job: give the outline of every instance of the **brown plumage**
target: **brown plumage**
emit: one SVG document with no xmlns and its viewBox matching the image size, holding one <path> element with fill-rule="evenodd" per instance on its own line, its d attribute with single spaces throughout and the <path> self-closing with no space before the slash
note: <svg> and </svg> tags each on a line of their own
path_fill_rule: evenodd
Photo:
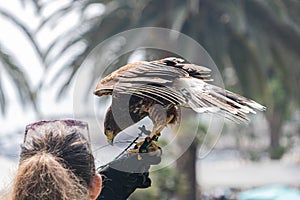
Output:
<svg viewBox="0 0 300 200">
<path fill-rule="evenodd" d="M 176 123 L 179 113 L 179 106 L 191 107 L 195 112 L 215 112 L 223 115 L 231 120 L 245 122 L 249 121 L 246 114 L 251 113 L 255 113 L 254 109 L 260 110 L 264 110 L 265 107 L 255 102 L 244 97 L 207 83 L 210 79 L 210 74 L 211 70 L 205 67 L 184 63 L 183 59 L 171 57 L 165 59 L 148 62 L 137 62 L 125 65 L 104 78 L 98 83 L 94 94 L 99 96 L 106 95 L 112 95 L 112 104 L 105 115 L 104 128 L 105 134 L 109 142 L 112 143 L 114 138 L 118 133 L 147 116 L 151 119 L 154 125 L 150 137 L 157 137 L 167 124 Z"/>
</svg>

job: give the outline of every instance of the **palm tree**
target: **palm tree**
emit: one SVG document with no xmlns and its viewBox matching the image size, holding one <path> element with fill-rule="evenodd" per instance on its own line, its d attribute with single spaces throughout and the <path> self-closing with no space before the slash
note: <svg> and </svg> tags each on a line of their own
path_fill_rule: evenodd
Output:
<svg viewBox="0 0 300 200">
<path fill-rule="evenodd" d="M 14 88 L 23 107 L 28 103 L 31 103 L 36 110 L 38 110 L 36 104 L 36 94 L 31 87 L 29 83 L 28 77 L 24 71 L 24 67 L 17 61 L 17 57 L 14 53 L 9 51 L 5 46 L 5 45 L 0 43 L 0 73 L 1 71 L 0 78 L 0 110 L 2 115 L 6 114 L 7 100 L 7 94 L 13 91 L 8 91 L 5 81 L 10 81 Z M 33 33 L 27 28 L 25 24 L 21 22 L 18 18 L 11 13 L 3 9 L 0 9 L 0 17 L 11 22 L 28 40 L 39 56 L 43 57 L 39 47 L 36 42 Z"/>
<path fill-rule="evenodd" d="M 300 49 L 299 16 L 297 10 L 300 5 L 295 0 L 279 1 L 268 0 L 264 1 L 254 0 L 250 1 L 244 0 L 240 1 L 234 0 L 222 1 L 218 0 L 212 1 L 205 0 L 201 1 L 163 1 L 151 0 L 142 2 L 133 0 L 115 1 L 86 0 L 81 2 L 73 1 L 47 18 L 43 24 L 50 23 L 66 15 L 70 10 L 80 9 L 83 17 L 79 25 L 72 30 L 57 39 L 49 48 L 45 54 L 46 58 L 56 45 L 64 43 L 63 47 L 49 63 L 53 63 L 76 44 L 83 41 L 85 45 L 80 54 L 74 57 L 63 69 L 70 68 L 72 72 L 67 80 L 66 85 L 70 82 L 79 66 L 87 55 L 98 43 L 115 34 L 136 27 L 150 26 L 165 27 L 180 31 L 190 36 L 204 46 L 220 69 L 233 68 L 238 80 L 237 84 L 230 86 L 234 89 L 248 96 L 255 97 L 263 102 L 267 102 L 268 110 L 267 118 L 271 125 L 275 119 L 271 117 L 280 106 L 274 97 L 278 91 L 268 80 L 275 79 L 279 81 L 283 88 L 282 89 L 290 95 L 285 95 L 288 102 L 299 98 L 295 87 L 300 69 L 294 64 L 299 58 L 297 53 Z M 92 5 L 100 5 L 104 7 L 104 12 L 90 18 L 84 18 L 84 12 Z M 272 139 L 271 146 L 276 147 L 280 142 Z M 271 127 L 271 136 L 279 134 Z"/>
<path fill-rule="evenodd" d="M 278 149 L 280 149 L 280 139 L 284 122 L 288 119 L 291 106 L 299 107 L 300 94 L 295 86 L 299 84 L 300 69 L 297 65 L 300 59 L 300 15 L 299 10 L 300 4 L 295 0 L 267 0 L 263 1 L 257 0 L 201 0 L 192 0 L 188 1 L 176 0 L 165 1 L 153 0 L 141 1 L 133 0 L 113 1 L 101 0 L 88 0 L 78 1 L 74 0 L 64 7 L 58 10 L 44 20 L 40 27 L 41 30 L 44 24 L 57 22 L 61 18 L 67 15 L 72 10 L 81 10 L 81 20 L 78 25 L 60 37 L 50 46 L 44 55 L 50 67 L 63 55 L 68 53 L 69 49 L 83 42 L 84 44 L 80 53 L 70 59 L 63 69 L 72 71 L 63 87 L 62 92 L 66 89 L 85 58 L 96 45 L 113 35 L 132 28 L 149 26 L 170 28 L 184 33 L 196 40 L 207 50 L 222 71 L 231 70 L 230 77 L 236 77 L 239 81 L 227 86 L 233 90 L 260 101 L 268 107 L 266 116 L 270 129 L 270 154 L 272 158 L 279 158 Z M 103 8 L 99 14 L 86 18 L 85 13 L 92 6 L 97 6 Z M 53 58 L 49 56 L 55 49 L 57 53 Z M 40 5 L 41 10 L 47 6 Z M 62 47 L 58 52 L 56 46 Z"/>
</svg>

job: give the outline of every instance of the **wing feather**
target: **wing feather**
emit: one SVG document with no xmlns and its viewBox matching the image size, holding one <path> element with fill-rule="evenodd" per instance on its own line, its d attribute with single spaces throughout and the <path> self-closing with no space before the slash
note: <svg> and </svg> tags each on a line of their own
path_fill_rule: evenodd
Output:
<svg viewBox="0 0 300 200">
<path fill-rule="evenodd" d="M 115 71 L 111 74 L 101 80 L 98 84 L 94 93 L 99 96 L 106 95 L 111 95 L 112 91 L 115 87 L 116 84 L 119 87 L 134 87 L 141 84 L 155 85 L 156 84 L 166 86 L 171 86 L 174 80 L 178 78 L 187 77 L 191 76 L 206 81 L 210 81 L 210 74 L 211 70 L 205 67 L 192 64 L 182 64 L 183 60 L 178 58 L 165 58 L 165 59 L 148 62 L 138 62 L 126 65 Z M 176 94 L 177 97 L 180 94 Z"/>
<path fill-rule="evenodd" d="M 116 87 L 116 92 L 129 95 L 136 94 L 137 94 L 142 97 L 144 96 L 147 97 L 151 96 L 151 99 L 158 99 L 166 101 L 171 103 L 175 105 L 178 105 L 186 103 L 186 100 L 180 92 L 170 87 L 164 87 L 152 85 L 136 85 L 132 87 Z"/>
<path fill-rule="evenodd" d="M 138 62 L 126 65 L 115 71 L 103 79 L 99 82 L 94 93 L 99 96 L 104 95 L 111 95 L 114 91 L 121 94 L 134 95 L 144 98 L 149 98 L 162 104 L 168 102 L 177 105 L 183 106 L 187 105 L 197 112 L 216 112 L 221 115 L 234 121 L 248 122 L 247 113 L 255 113 L 255 110 L 264 110 L 265 107 L 253 101 L 242 96 L 207 83 L 207 81 L 211 81 L 211 70 L 205 67 L 193 64 L 183 63 L 183 60 L 178 58 L 165 58 L 165 59 L 148 62 Z"/>
<path fill-rule="evenodd" d="M 224 116 L 235 121 L 243 122 L 247 123 L 249 120 L 245 114 L 252 113 L 256 113 L 254 109 L 263 111 L 265 107 L 247 98 L 234 93 L 196 79 L 190 78 L 183 78 L 178 81 L 177 85 L 182 87 L 186 92 L 182 94 L 187 97 L 189 106 L 197 112 L 219 112 Z"/>
<path fill-rule="evenodd" d="M 170 86 L 172 86 L 173 81 L 177 78 L 189 76 L 187 72 L 181 69 L 166 65 L 165 63 L 154 62 L 140 62 L 137 64 L 130 64 L 123 67 L 114 72 L 100 81 L 100 83 L 98 84 L 94 93 L 99 96 L 109 94 L 107 95 L 111 95 L 113 89 L 117 92 L 121 92 L 125 94 L 137 94 L 142 97 L 147 97 L 152 96 L 151 100 L 156 97 L 164 100 L 174 104 L 180 104 L 185 101 L 181 93 L 175 89 L 171 89 Z"/>
</svg>

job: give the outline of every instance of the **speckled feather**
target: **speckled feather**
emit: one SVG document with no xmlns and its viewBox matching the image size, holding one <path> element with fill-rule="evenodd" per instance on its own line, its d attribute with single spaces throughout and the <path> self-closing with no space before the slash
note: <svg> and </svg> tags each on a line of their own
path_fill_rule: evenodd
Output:
<svg viewBox="0 0 300 200">
<path fill-rule="evenodd" d="M 264 110 L 265 107 L 253 101 L 242 96 L 218 87 L 208 83 L 208 81 L 212 81 L 210 77 L 211 70 L 205 67 L 193 64 L 185 63 L 183 59 L 171 57 L 160 60 L 139 62 L 128 64 L 120 68 L 101 80 L 97 85 L 94 94 L 99 96 L 106 95 L 112 95 L 114 101 L 122 95 L 129 95 L 136 99 L 131 102 L 140 102 L 142 101 L 149 106 L 133 105 L 129 106 L 135 110 L 141 109 L 143 114 L 139 119 L 137 116 L 135 122 L 149 115 L 144 108 L 153 106 L 155 104 L 159 104 L 163 106 L 168 114 L 168 109 L 172 108 L 172 113 L 178 112 L 178 106 L 183 106 L 192 108 L 195 112 L 215 112 L 237 122 L 247 122 L 248 118 L 246 114 L 251 113 L 255 113 L 255 110 Z M 122 127 L 123 129 L 133 124 L 127 124 Z M 133 110 L 128 111 L 133 113 Z M 172 123 L 176 122 L 173 119 Z"/>
</svg>

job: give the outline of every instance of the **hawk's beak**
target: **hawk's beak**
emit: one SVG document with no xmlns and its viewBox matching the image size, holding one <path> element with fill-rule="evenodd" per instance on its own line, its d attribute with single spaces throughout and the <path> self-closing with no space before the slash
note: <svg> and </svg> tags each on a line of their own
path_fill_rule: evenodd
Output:
<svg viewBox="0 0 300 200">
<path fill-rule="evenodd" d="M 108 143 L 111 145 L 113 145 L 114 135 L 112 131 L 108 131 L 106 134 L 106 138 Z"/>
</svg>

